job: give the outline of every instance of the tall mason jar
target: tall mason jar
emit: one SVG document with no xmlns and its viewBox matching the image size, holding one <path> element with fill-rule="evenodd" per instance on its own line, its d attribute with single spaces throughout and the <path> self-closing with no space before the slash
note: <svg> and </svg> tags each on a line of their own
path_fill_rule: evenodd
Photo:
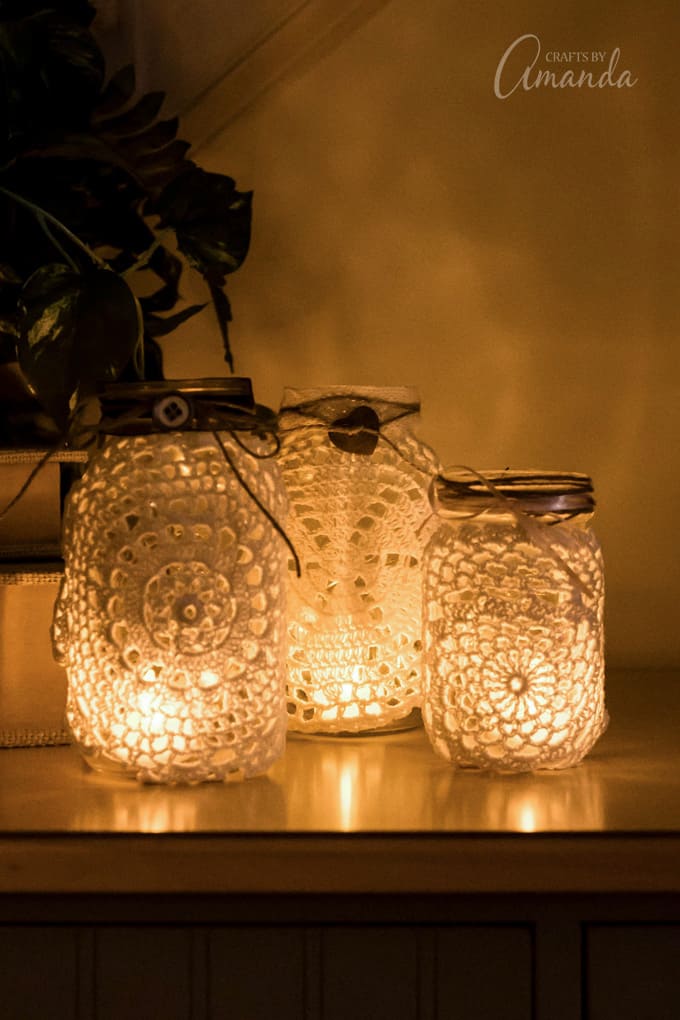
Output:
<svg viewBox="0 0 680 1020">
<path fill-rule="evenodd" d="M 70 490 L 65 515 L 64 546 L 65 571 L 53 628 L 56 651 L 68 672 L 67 718 L 76 744 L 92 767 L 127 774 L 143 781 L 172 783 L 247 777 L 263 772 L 283 753 L 286 728 L 285 691 L 285 559 L 273 522 L 284 516 L 285 498 L 276 463 L 272 413 L 254 405 L 249 379 L 223 379 L 115 385 L 103 391 L 99 444 L 82 479 Z"/>
<path fill-rule="evenodd" d="M 577 764 L 593 746 L 608 723 L 604 700 L 603 564 L 600 547 L 590 525 L 595 505 L 591 480 L 583 474 L 486 472 L 482 475 L 463 470 L 448 473 L 433 486 L 438 523 L 425 551 L 423 612 L 425 651 L 424 724 L 436 752 L 456 765 L 502 770 L 560 769 Z"/>
<path fill-rule="evenodd" d="M 412 432 L 420 406 L 413 388 L 337 387 L 327 389 L 285 389 L 280 416 L 281 467 L 290 505 L 288 529 L 301 561 L 301 578 L 289 571 L 288 609 L 288 699 L 289 727 L 298 731 L 334 733 L 372 731 L 405 724 L 421 701 L 421 558 L 423 542 L 418 530 L 429 515 L 428 486 L 437 469 L 434 455 Z"/>
</svg>

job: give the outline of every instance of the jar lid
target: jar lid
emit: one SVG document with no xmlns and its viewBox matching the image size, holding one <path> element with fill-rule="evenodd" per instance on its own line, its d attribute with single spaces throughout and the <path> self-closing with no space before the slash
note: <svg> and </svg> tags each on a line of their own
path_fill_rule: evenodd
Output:
<svg viewBox="0 0 680 1020">
<path fill-rule="evenodd" d="M 585 474 L 530 470 L 516 471 L 487 470 L 478 472 L 465 468 L 448 468 L 434 481 L 434 494 L 438 505 L 443 511 L 469 513 L 483 513 L 497 509 L 502 511 L 504 500 L 512 500 L 523 513 L 536 516 L 555 514 L 565 518 L 595 511 L 595 503 L 592 479 Z"/>
<path fill-rule="evenodd" d="M 118 434 L 145 434 L 159 431 L 256 429 L 263 428 L 273 432 L 276 417 L 270 409 L 255 403 L 250 379 L 243 377 L 218 378 L 140 381 L 108 384 L 101 387 L 98 394 L 101 406 L 100 432 Z"/>
<path fill-rule="evenodd" d="M 150 397 L 154 399 L 168 393 L 196 394 L 210 396 L 230 397 L 233 401 L 246 406 L 255 406 L 251 379 L 246 377 L 211 377 L 208 378 L 149 380 L 109 383 L 102 385 L 97 393 L 101 401 L 117 401 L 140 400 Z"/>
</svg>

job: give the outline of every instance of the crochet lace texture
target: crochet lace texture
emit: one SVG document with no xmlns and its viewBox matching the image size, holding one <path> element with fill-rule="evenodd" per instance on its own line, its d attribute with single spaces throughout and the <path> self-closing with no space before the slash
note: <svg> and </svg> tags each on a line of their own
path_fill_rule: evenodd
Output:
<svg viewBox="0 0 680 1020">
<path fill-rule="evenodd" d="M 320 403 L 308 414 L 283 410 L 281 465 L 290 505 L 287 527 L 301 560 L 302 576 L 298 580 L 289 572 L 288 714 L 291 729 L 312 732 L 355 732 L 383 727 L 408 715 L 421 702 L 421 541 L 416 532 L 430 512 L 426 486 L 435 470 L 433 454 L 411 434 L 405 419 L 389 420 L 395 409 L 391 403 L 372 402 L 350 391 Z M 342 435 L 333 443 L 331 423 L 370 403 L 380 418 L 380 437 L 369 455 L 347 451 Z"/>
<path fill-rule="evenodd" d="M 455 525 L 443 524 L 432 538 L 425 558 L 425 725 L 436 752 L 455 764 L 503 770 L 556 769 L 577 764 L 590 749 L 605 728 L 603 638 L 603 575 L 600 549 L 593 534 L 575 524 L 562 523 L 549 528 L 554 554 L 531 543 L 515 521 L 485 523 L 481 520 Z"/>
<path fill-rule="evenodd" d="M 65 520 L 65 577 L 55 616 L 54 639 L 67 667 L 69 681 L 67 715 L 74 738 L 93 767 L 122 771 L 148 782 L 190 782 L 261 774 L 283 751 L 285 738 L 283 565 L 280 539 L 228 465 L 210 433 L 187 432 L 127 437 L 109 437 L 71 493 Z M 277 517 L 283 516 L 285 503 L 275 463 L 253 459 L 226 433 L 221 437 L 241 476 L 258 499 Z M 255 450 L 258 440 L 248 436 L 248 445 Z"/>
</svg>

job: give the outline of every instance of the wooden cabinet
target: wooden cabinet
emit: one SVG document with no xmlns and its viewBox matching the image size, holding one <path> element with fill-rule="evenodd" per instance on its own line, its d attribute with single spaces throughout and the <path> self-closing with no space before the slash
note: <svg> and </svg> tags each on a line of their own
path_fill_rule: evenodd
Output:
<svg viewBox="0 0 680 1020">
<path fill-rule="evenodd" d="M 676 1020 L 680 1015 L 680 916 L 677 923 L 661 924 L 607 924 L 587 925 L 585 932 L 585 947 L 586 999 L 588 1020 Z"/>
<path fill-rule="evenodd" d="M 609 679 L 610 730 L 584 766 L 559 775 L 495 776 L 456 773 L 433 756 L 421 731 L 363 740 L 292 741 L 285 757 L 266 777 L 243 784 L 161 789 L 98 776 L 85 768 L 71 747 L 0 751 L 0 999 L 2 1020 L 156 1020 L 497 1020 L 676 1020 L 680 1015 L 680 687 L 674 674 L 623 674 Z"/>
<path fill-rule="evenodd" d="M 111 1020 L 162 1017 L 168 1020 L 299 1020 L 459 1020 L 676 1020 L 680 1012 L 680 922 L 680 896 L 633 898 L 514 897 L 378 898 L 216 898 L 138 898 L 115 904 L 109 899 L 13 900 L 0 931 L 0 995 L 3 1020 Z M 17 921 L 18 914 L 50 914 L 50 924 Z"/>
</svg>

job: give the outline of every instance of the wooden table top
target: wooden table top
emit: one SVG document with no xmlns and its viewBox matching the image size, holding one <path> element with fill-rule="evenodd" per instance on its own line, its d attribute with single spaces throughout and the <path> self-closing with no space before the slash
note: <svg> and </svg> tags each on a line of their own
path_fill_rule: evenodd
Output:
<svg viewBox="0 0 680 1020">
<path fill-rule="evenodd" d="M 556 773 L 500 775 L 455 770 L 434 755 L 422 730 L 368 738 L 290 738 L 285 757 L 263 777 L 237 784 L 210 784 L 189 788 L 149 787 L 91 772 L 72 747 L 1 750 L 0 755 L 0 892 L 457 892 L 680 891 L 680 672 L 618 671 L 608 676 L 607 699 L 612 722 L 592 754 L 578 768 Z"/>
</svg>

